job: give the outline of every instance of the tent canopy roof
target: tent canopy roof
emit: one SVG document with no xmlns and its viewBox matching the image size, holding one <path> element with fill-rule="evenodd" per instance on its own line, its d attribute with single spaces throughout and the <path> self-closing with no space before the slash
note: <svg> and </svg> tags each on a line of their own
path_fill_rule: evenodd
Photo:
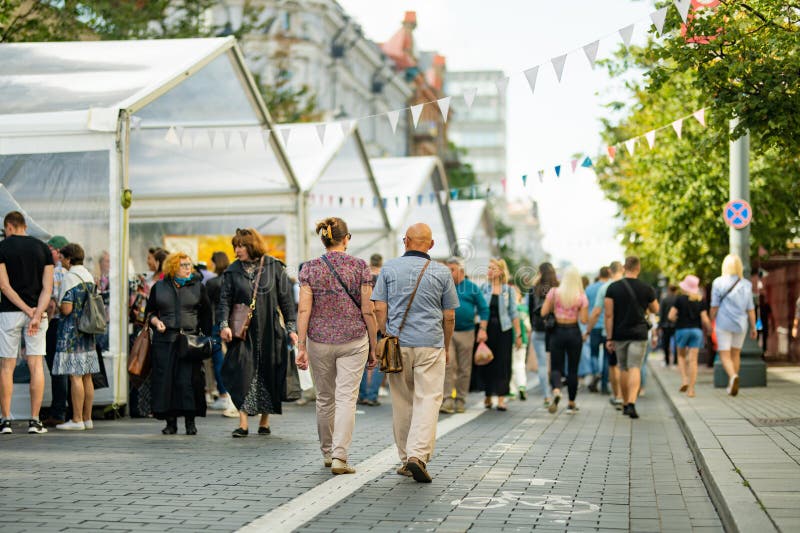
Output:
<svg viewBox="0 0 800 533">
<path fill-rule="evenodd" d="M 460 240 L 471 239 L 479 229 L 482 222 L 487 205 L 485 200 L 480 199 L 476 200 L 458 200 L 450 202 L 450 209 L 456 231 L 457 238 Z"/>
</svg>

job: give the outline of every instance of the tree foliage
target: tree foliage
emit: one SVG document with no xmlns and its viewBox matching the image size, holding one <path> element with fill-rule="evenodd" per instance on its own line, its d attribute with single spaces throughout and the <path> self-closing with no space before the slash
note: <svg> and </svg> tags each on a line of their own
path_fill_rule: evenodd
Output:
<svg viewBox="0 0 800 533">
<path fill-rule="evenodd" d="M 728 251 L 728 229 L 722 218 L 722 210 L 729 197 L 729 111 L 743 111 L 742 122 L 756 128 L 751 143 L 751 202 L 754 208 L 751 249 L 755 253 L 760 245 L 772 253 L 783 252 L 800 227 L 800 167 L 797 119 L 781 119 L 779 125 L 767 126 L 756 117 L 772 104 L 776 110 L 784 105 L 764 94 L 734 103 L 732 93 L 721 98 L 725 85 L 721 77 L 712 85 L 699 67 L 689 64 L 690 51 L 678 51 L 675 38 L 660 44 L 652 39 L 644 48 L 632 47 L 626 54 L 623 49 L 607 65 L 612 76 L 622 79 L 633 69 L 650 72 L 645 81 L 625 83 L 636 104 L 627 109 L 616 101 L 608 106 L 627 112 L 620 122 L 604 121 L 604 141 L 612 145 L 661 127 L 704 106 L 708 106 L 706 129 L 692 118 L 685 121 L 681 140 L 670 128 L 658 131 L 654 149 L 648 149 L 646 143 L 639 142 L 634 156 L 619 151 L 613 163 L 604 159 L 597 165 L 600 185 L 610 199 L 616 202 L 624 222 L 623 237 L 628 251 L 641 256 L 646 269 L 659 270 L 674 280 L 692 272 L 708 283 L 718 273 L 721 260 Z M 726 56 L 716 61 L 738 62 L 735 57 Z M 780 80 L 784 74 L 775 71 L 774 80 Z M 729 64 L 728 70 L 733 73 L 739 67 Z M 771 66 L 779 70 L 784 66 L 779 62 Z M 782 85 L 776 82 L 772 89 L 778 91 Z M 777 131 L 781 131 L 782 141 L 777 141 Z M 700 33 L 708 31 L 698 25 Z"/>
</svg>

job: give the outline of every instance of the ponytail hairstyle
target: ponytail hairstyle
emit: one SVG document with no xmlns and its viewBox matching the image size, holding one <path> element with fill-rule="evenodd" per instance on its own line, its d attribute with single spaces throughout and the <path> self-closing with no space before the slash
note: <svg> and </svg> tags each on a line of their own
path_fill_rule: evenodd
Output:
<svg viewBox="0 0 800 533">
<path fill-rule="evenodd" d="M 350 236 L 347 225 L 344 220 L 336 217 L 329 217 L 317 222 L 315 231 L 320 237 L 322 242 L 326 249 L 341 244 L 344 239 Z"/>
</svg>

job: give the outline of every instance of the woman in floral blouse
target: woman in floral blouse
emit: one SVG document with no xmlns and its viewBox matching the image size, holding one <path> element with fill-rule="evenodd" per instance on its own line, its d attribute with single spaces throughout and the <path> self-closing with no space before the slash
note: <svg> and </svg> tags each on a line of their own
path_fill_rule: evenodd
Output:
<svg viewBox="0 0 800 533">
<path fill-rule="evenodd" d="M 331 217 L 318 223 L 316 229 L 327 251 L 323 256 L 305 263 L 299 275 L 300 295 L 298 314 L 298 353 L 296 360 L 298 368 L 305 369 L 311 365 L 316 387 L 316 405 L 318 433 L 325 466 L 330 466 L 333 474 L 353 474 L 356 470 L 346 462 L 355 422 L 356 401 L 363 372 L 369 358 L 368 369 L 376 365 L 375 351 L 377 328 L 372 301 L 372 275 L 366 262 L 347 254 L 346 250 L 351 238 L 346 223 L 341 219 Z"/>
<path fill-rule="evenodd" d="M 60 250 L 62 266 L 68 270 L 63 279 L 61 299 L 59 303 L 62 317 L 59 322 L 56 349 L 52 374 L 57 375 L 69 375 L 73 413 L 72 419 L 56 426 L 58 430 L 84 430 L 93 428 L 91 417 L 94 390 L 92 374 L 100 371 L 94 335 L 82 333 L 77 326 L 89 295 L 96 288 L 92 274 L 83 266 L 84 258 L 84 251 L 80 245 L 73 243 L 67 245 Z"/>
</svg>

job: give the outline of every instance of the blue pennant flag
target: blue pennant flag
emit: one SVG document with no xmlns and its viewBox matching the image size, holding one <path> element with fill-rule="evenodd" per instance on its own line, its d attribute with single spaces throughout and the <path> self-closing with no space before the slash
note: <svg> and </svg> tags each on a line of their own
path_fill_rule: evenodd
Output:
<svg viewBox="0 0 800 533">
<path fill-rule="evenodd" d="M 561 176 L 560 175 L 561 167 L 561 165 L 557 165 L 556 167 L 555 165 L 555 172 L 557 177 Z"/>
<path fill-rule="evenodd" d="M 453 189 L 450 191 L 450 195 L 452 200 L 456 200 L 458 196 L 458 191 L 457 189 Z"/>
<path fill-rule="evenodd" d="M 436 199 L 436 194 L 434 193 L 430 193 L 429 195 L 429 199 L 430 203 L 435 203 Z"/>
<path fill-rule="evenodd" d="M 373 203 L 372 201 L 373 208 L 378 206 L 378 197 L 373 197 Z"/>
<path fill-rule="evenodd" d="M 581 166 L 585 168 L 589 168 L 593 166 L 593 164 L 591 158 L 588 156 L 586 156 L 586 157 L 581 164 Z"/>
<path fill-rule="evenodd" d="M 386 209 L 388 205 L 388 200 L 387 198 L 383 198 L 382 201 L 384 210 L 385 209 Z"/>
<path fill-rule="evenodd" d="M 418 205 L 422 205 L 424 198 L 424 196 L 420 194 L 420 195 L 417 196 L 417 201 Z"/>
<path fill-rule="evenodd" d="M 527 179 L 528 177 L 527 175 L 523 175 L 522 178 L 522 182 L 524 187 L 525 187 L 527 183 Z"/>
</svg>

